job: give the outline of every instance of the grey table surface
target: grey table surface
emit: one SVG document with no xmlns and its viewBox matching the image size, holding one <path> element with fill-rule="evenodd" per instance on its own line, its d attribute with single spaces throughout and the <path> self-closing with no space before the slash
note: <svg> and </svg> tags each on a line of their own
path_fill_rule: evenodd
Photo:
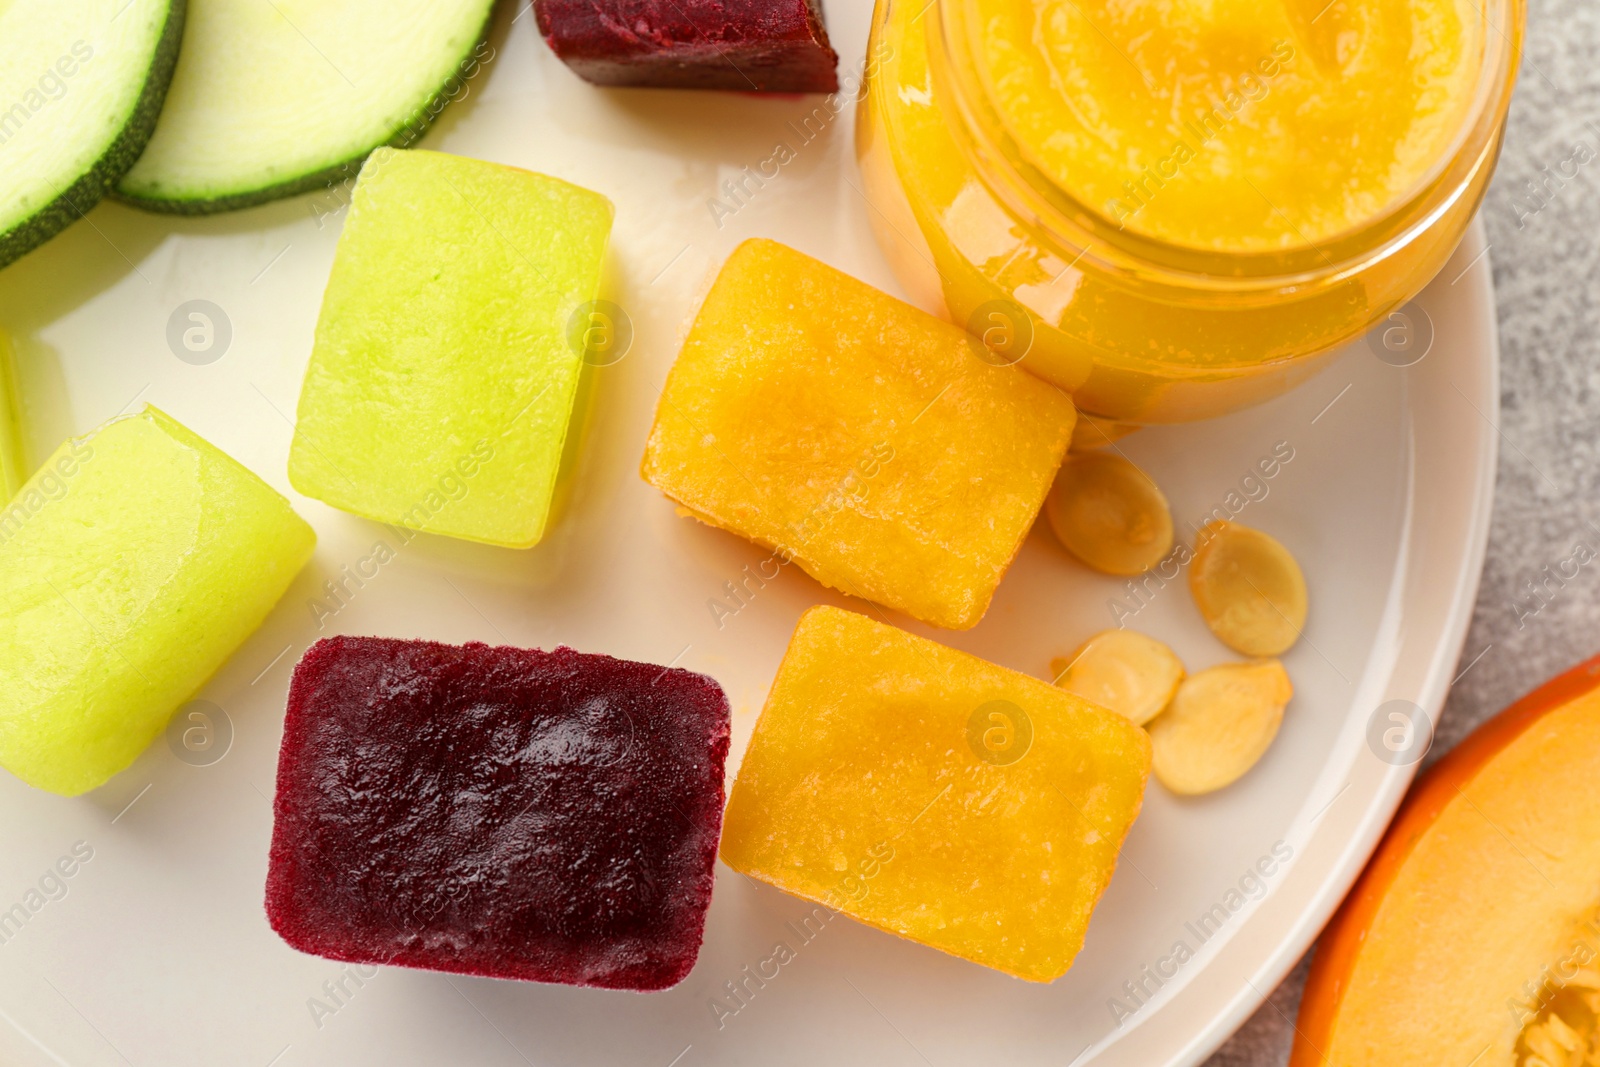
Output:
<svg viewBox="0 0 1600 1067">
<path fill-rule="evenodd" d="M 1600 265 L 1600 69 L 1600 3 L 1595 0 L 1530 0 L 1524 58 L 1499 167 L 1482 211 L 1492 258 L 1502 359 L 1499 467 L 1486 564 L 1460 667 L 1466 670 L 1449 695 L 1428 762 L 1438 758 L 1481 722 L 1556 672 L 1600 652 L 1600 566 L 1589 565 L 1536 612 L 1526 585 L 1546 567 L 1570 558 L 1579 544 L 1600 552 L 1596 501 L 1600 477 L 1600 305 L 1594 285 Z M 1209 1062 L 1209 1067 L 1273 1067 L 1286 1063 L 1310 955 Z"/>
</svg>

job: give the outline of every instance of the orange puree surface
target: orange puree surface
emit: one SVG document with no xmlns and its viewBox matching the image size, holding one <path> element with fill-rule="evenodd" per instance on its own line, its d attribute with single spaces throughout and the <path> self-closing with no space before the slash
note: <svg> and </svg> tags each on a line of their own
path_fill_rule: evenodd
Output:
<svg viewBox="0 0 1600 1067">
<path fill-rule="evenodd" d="M 1209 251 L 1253 252 L 1305 247 L 1357 228 L 1400 203 L 1447 157 L 1468 115 L 1482 64 L 1486 26 L 1470 0 L 959 0 L 970 35 L 976 76 L 1021 156 L 1072 197 L 1138 233 Z"/>
</svg>

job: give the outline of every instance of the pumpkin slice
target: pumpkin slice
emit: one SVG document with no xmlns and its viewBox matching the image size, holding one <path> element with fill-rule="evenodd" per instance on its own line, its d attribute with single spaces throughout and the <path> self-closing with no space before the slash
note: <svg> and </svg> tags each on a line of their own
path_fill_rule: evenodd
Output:
<svg viewBox="0 0 1600 1067">
<path fill-rule="evenodd" d="M 1587 1064 L 1600 1039 L 1600 788 L 1600 660 L 1599 656 L 1530 694 L 1476 731 L 1426 776 L 1412 792 L 1377 853 L 1319 944 L 1299 1018 L 1291 1067 L 1436 1067 L 1442 1063 L 1490 1067 Z"/>
</svg>

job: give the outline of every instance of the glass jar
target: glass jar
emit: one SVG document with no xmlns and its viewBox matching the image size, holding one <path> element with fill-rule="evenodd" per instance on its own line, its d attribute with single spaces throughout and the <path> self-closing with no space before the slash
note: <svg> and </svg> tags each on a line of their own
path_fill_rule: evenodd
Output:
<svg viewBox="0 0 1600 1067">
<path fill-rule="evenodd" d="M 857 150 L 877 238 L 914 301 L 999 342 L 995 351 L 1061 387 L 1091 416 L 1131 424 L 1175 422 L 1215 416 L 1274 397 L 1308 377 L 1342 344 L 1360 335 L 1423 289 L 1453 253 L 1482 198 L 1496 161 L 1523 37 L 1524 0 L 1484 0 L 1481 66 L 1450 149 L 1431 164 L 1413 190 L 1359 226 L 1301 246 L 1263 251 L 1219 251 L 1171 242 L 1135 232 L 1074 197 L 1028 161 L 974 69 L 971 0 L 878 0 L 857 130 Z"/>
</svg>

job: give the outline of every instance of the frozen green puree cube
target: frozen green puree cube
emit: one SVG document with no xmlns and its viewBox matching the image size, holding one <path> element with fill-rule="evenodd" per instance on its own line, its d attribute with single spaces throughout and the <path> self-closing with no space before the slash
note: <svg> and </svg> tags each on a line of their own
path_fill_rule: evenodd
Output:
<svg viewBox="0 0 1600 1067">
<path fill-rule="evenodd" d="M 150 407 L 62 445 L 0 513 L 0 764 L 30 784 L 68 796 L 94 788 L 128 765 L 163 729 L 173 711 L 199 689 L 261 622 L 311 555 L 315 535 L 283 498 L 249 471 L 163 413 Z"/>
<path fill-rule="evenodd" d="M 20 406 L 17 395 L 14 356 L 10 341 L 5 333 L 0 332 L 0 503 L 7 501 L 20 487 L 25 478 L 20 418 Z"/>
<path fill-rule="evenodd" d="M 574 402 L 613 212 L 605 197 L 561 181 L 514 168 L 428 151 L 378 149 L 363 167 L 337 251 L 301 396 L 290 462 L 290 480 L 300 492 L 359 515 L 399 526 L 509 547 L 530 548 L 544 535 Z"/>
</svg>

